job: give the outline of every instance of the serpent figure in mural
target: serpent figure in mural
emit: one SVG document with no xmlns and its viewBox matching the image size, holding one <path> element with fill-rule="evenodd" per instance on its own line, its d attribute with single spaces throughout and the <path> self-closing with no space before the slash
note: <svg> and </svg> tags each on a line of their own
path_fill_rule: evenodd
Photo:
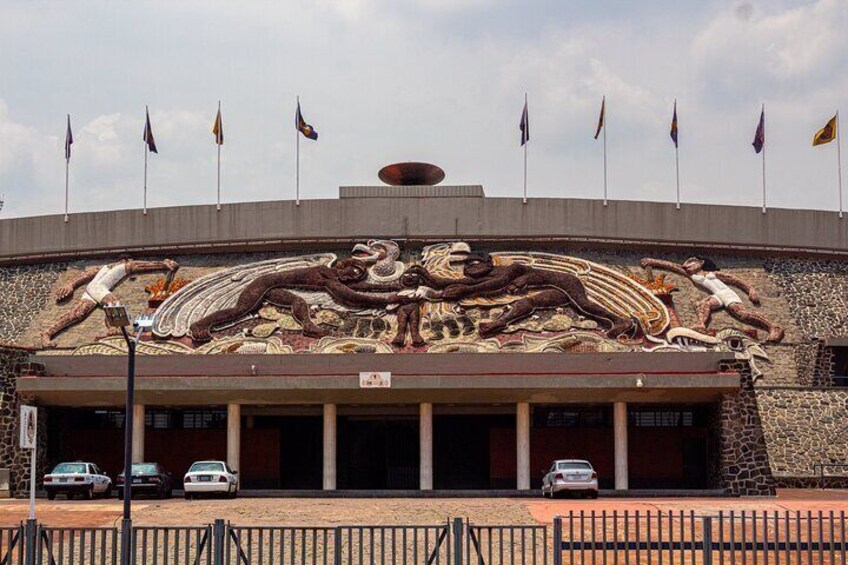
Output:
<svg viewBox="0 0 848 565">
<path fill-rule="evenodd" d="M 56 293 L 56 301 L 61 302 L 72 297 L 76 289 L 85 284 L 85 290 L 80 298 L 72 308 L 57 319 L 41 333 L 42 347 L 48 348 L 56 346 L 53 339 L 57 334 L 71 326 L 83 321 L 99 306 L 111 305 L 120 302 L 112 291 L 124 280 L 131 275 L 163 271 L 175 272 L 179 267 L 178 263 L 170 259 L 159 261 L 141 261 L 126 258 L 107 265 L 90 267 L 81 274 L 59 288 Z"/>
<path fill-rule="evenodd" d="M 376 285 L 365 280 L 367 276 L 367 266 L 356 258 L 336 262 L 331 266 L 314 266 L 261 275 L 249 283 L 240 294 L 232 307 L 219 310 L 204 317 L 191 324 L 191 335 L 193 340 L 201 342 L 210 340 L 213 329 L 236 321 L 257 310 L 265 303 L 291 309 L 293 316 L 302 327 L 305 336 L 319 338 L 330 333 L 314 323 L 309 314 L 309 306 L 305 299 L 292 292 L 293 289 L 327 292 L 333 299 L 342 305 L 357 307 L 384 307 L 406 301 L 396 293 L 385 293 L 386 285 Z"/>
<path fill-rule="evenodd" d="M 463 270 L 464 277 L 460 279 L 445 279 L 434 276 L 422 267 L 411 267 L 419 272 L 427 285 L 441 290 L 434 296 L 441 300 L 455 301 L 470 298 L 496 296 L 504 294 L 523 295 L 530 289 L 538 291 L 531 295 L 523 296 L 514 302 L 508 309 L 492 322 L 479 324 L 478 332 L 481 337 L 488 337 L 502 332 L 510 323 L 523 319 L 538 309 L 547 309 L 565 306 L 572 306 L 581 313 L 597 320 L 606 322 L 611 326 L 607 333 L 611 337 L 633 332 L 637 325 L 631 320 L 620 316 L 590 299 L 583 284 L 578 277 L 570 273 L 539 269 L 518 262 L 496 267 L 492 257 L 489 253 L 471 253 L 465 258 Z"/>
<path fill-rule="evenodd" d="M 691 328 L 699 332 L 706 332 L 713 312 L 724 308 L 734 318 L 746 324 L 765 330 L 767 334 L 766 342 L 777 343 L 784 337 L 784 329 L 770 320 L 764 315 L 746 308 L 739 296 L 729 285 L 739 288 L 748 295 L 749 300 L 755 305 L 760 305 L 759 296 L 755 288 L 744 280 L 732 274 L 721 272 L 714 262 L 706 258 L 694 256 L 679 264 L 659 259 L 645 258 L 640 263 L 651 275 L 650 269 L 655 268 L 667 270 L 686 277 L 698 287 L 707 292 L 709 296 L 700 301 L 696 307 L 699 322 Z"/>
</svg>

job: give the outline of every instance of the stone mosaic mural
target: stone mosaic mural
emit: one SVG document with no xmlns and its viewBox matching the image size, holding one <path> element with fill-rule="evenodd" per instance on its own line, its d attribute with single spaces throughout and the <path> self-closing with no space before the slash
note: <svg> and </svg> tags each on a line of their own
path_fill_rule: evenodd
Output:
<svg viewBox="0 0 848 565">
<path fill-rule="evenodd" d="M 394 240 L 373 240 L 356 244 L 349 253 L 321 253 L 293 256 L 268 256 L 198 269 L 202 259 L 192 257 L 193 265 L 183 265 L 170 258 L 146 261 L 130 259 L 81 266 L 54 283 L 54 297 L 59 311 L 49 319 L 39 320 L 38 346 L 73 345 L 75 354 L 123 354 L 125 345 L 104 326 L 87 339 L 70 339 L 77 326 L 90 325 L 99 306 L 116 303 L 142 305 L 156 317 L 153 332 L 138 347 L 141 354 L 297 353 L 598 352 L 639 351 L 733 351 L 737 358 L 750 362 L 754 377 L 769 360 L 761 343 L 782 341 L 785 332 L 760 306 L 759 290 L 742 275 L 723 271 L 707 257 L 693 257 L 681 262 L 644 257 L 638 265 L 607 264 L 561 253 L 482 250 L 460 241 L 442 243 L 404 254 Z M 687 296 L 682 310 L 675 297 Z"/>
</svg>

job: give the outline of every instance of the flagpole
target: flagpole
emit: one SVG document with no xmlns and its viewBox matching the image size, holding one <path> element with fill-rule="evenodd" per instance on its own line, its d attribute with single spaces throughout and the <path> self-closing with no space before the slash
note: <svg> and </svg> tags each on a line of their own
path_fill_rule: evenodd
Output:
<svg viewBox="0 0 848 565">
<path fill-rule="evenodd" d="M 604 194 L 603 205 L 607 207 L 608 201 L 607 171 L 607 128 L 608 122 L 606 117 L 605 100 L 604 96 L 602 104 L 604 114 L 603 117 L 603 153 L 604 175 Z"/>
<path fill-rule="evenodd" d="M 300 206 L 299 189 L 299 164 L 300 158 L 299 141 L 300 137 L 298 134 L 300 133 L 297 127 L 295 128 L 296 144 L 296 206 Z M 299 96 L 297 96 L 297 103 L 299 108 Z"/>
<path fill-rule="evenodd" d="M 766 214 L 767 210 L 766 203 L 766 145 L 764 141 L 762 148 L 762 198 L 763 202 L 762 207 L 762 213 Z M 764 103 L 762 107 L 761 113 L 764 120 Z"/>
<path fill-rule="evenodd" d="M 217 151 L 217 211 L 221 211 L 221 144 L 217 142 L 218 140 L 216 139 Z M 221 102 L 219 99 L 218 110 L 218 118 L 220 119 L 221 106 Z M 219 123 L 218 127 L 222 129 L 222 123 Z"/>
<path fill-rule="evenodd" d="M 69 221 L 68 207 L 69 195 L 69 158 L 66 158 L 65 185 L 65 210 L 64 221 L 67 222 Z"/>
<path fill-rule="evenodd" d="M 676 209 L 680 210 L 680 187 L 679 164 L 679 147 L 675 143 L 675 152 L 676 174 Z"/>
<path fill-rule="evenodd" d="M 524 171 L 523 194 L 523 204 L 527 204 L 527 153 L 529 141 L 529 135 L 527 140 L 524 144 Z M 525 94 L 525 109 L 527 109 L 528 99 L 526 91 Z M 528 119 L 528 129 L 529 127 L 529 117 Z"/>
<path fill-rule="evenodd" d="M 148 158 L 149 146 L 145 142 L 144 159 L 144 181 L 143 204 L 143 214 L 146 215 L 147 211 L 146 203 L 147 201 L 147 180 Z"/>
<path fill-rule="evenodd" d="M 839 112 L 837 109 L 836 116 L 836 138 L 837 144 L 838 166 L 838 177 L 839 199 L 839 219 L 843 218 L 842 182 L 841 146 L 841 141 L 842 133 L 840 127 Z"/>
</svg>

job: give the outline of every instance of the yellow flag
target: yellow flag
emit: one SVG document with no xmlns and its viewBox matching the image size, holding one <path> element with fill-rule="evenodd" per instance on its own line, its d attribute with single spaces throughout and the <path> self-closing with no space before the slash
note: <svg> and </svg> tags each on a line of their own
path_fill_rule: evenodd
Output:
<svg viewBox="0 0 848 565">
<path fill-rule="evenodd" d="M 837 116 L 832 117 L 824 127 L 817 132 L 814 136 L 812 145 L 816 146 L 828 143 L 836 139 L 837 133 Z"/>
<path fill-rule="evenodd" d="M 217 145 L 223 145 L 224 141 L 223 134 L 223 129 L 221 112 L 219 107 L 212 130 L 213 135 L 215 135 L 215 141 Z"/>
</svg>

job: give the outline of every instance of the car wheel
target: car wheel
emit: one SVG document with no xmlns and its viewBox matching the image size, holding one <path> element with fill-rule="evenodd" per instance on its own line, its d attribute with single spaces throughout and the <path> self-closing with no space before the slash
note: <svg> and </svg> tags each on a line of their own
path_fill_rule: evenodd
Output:
<svg viewBox="0 0 848 565">
<path fill-rule="evenodd" d="M 48 500 L 55 500 L 56 496 L 56 493 L 57 492 L 48 490 L 47 492 L 47 496 Z"/>
<path fill-rule="evenodd" d="M 235 490 L 229 493 L 228 494 L 228 498 L 231 499 L 236 499 L 239 491 Z"/>
<path fill-rule="evenodd" d="M 598 491 L 592 491 L 591 493 L 590 491 L 589 497 L 592 499 L 597 499 L 598 497 Z"/>
<path fill-rule="evenodd" d="M 184 499 L 186 500 L 190 500 L 192 499 L 192 495 L 186 492 L 185 494 L 184 492 Z"/>
<path fill-rule="evenodd" d="M 91 500 L 93 497 L 93 486 L 89 487 L 83 491 L 83 498 L 86 500 Z"/>
<path fill-rule="evenodd" d="M 105 499 L 111 498 L 112 494 L 112 487 L 113 486 L 109 485 L 102 494 L 102 497 Z"/>
</svg>

